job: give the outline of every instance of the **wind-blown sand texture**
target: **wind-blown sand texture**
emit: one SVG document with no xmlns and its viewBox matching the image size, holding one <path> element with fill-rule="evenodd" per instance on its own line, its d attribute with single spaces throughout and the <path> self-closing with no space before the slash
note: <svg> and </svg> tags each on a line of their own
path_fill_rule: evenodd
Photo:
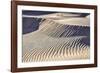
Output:
<svg viewBox="0 0 100 73">
<path fill-rule="evenodd" d="M 90 34 L 89 17 L 77 17 L 74 15 L 65 15 L 63 14 L 61 18 L 62 19 L 57 18 L 55 19 L 53 16 L 52 20 L 51 18 L 52 13 L 50 16 L 50 19 L 48 15 L 43 15 L 43 19 L 42 16 L 29 16 L 25 15 L 22 17 L 26 17 L 33 18 L 33 20 L 35 19 L 39 20 L 37 19 L 41 18 L 41 21 L 39 22 L 39 26 L 38 30 L 34 31 L 35 32 L 28 33 L 23 35 L 23 39 L 22 60 L 24 62 L 34 62 L 51 61 L 71 60 L 84 59 L 89 59 L 90 57 Z M 56 17 L 57 17 L 57 13 L 56 13 L 52 15 L 56 15 L 54 16 Z M 61 15 L 61 13 L 58 14 Z"/>
</svg>

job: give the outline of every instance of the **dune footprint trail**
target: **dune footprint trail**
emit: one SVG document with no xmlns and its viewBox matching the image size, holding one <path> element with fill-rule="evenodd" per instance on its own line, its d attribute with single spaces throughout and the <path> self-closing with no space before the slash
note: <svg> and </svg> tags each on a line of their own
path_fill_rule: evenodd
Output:
<svg viewBox="0 0 100 73">
<path fill-rule="evenodd" d="M 84 59 L 89 59 L 90 57 L 90 43 L 89 45 L 90 35 L 89 37 L 90 27 L 88 26 L 81 26 L 71 25 L 66 23 L 66 24 L 57 23 L 57 21 L 50 19 L 42 19 L 40 23 L 38 24 L 40 24 L 39 29 L 33 32 L 26 34 L 23 35 L 23 46 L 22 61 L 25 62 L 34 62 L 51 61 L 71 60 Z"/>
</svg>

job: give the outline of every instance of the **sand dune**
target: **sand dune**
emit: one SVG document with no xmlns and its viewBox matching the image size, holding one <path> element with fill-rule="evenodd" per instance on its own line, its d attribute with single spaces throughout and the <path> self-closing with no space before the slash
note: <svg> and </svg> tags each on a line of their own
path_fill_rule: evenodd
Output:
<svg viewBox="0 0 100 73">
<path fill-rule="evenodd" d="M 51 19 L 46 19 L 40 22 L 40 26 L 38 30 L 28 34 L 24 34 L 23 37 L 23 53 L 22 57 L 23 62 L 32 62 L 37 61 L 35 62 L 42 61 L 53 61 L 64 60 L 68 60 L 85 59 L 89 59 L 90 55 L 89 56 L 90 50 L 89 44 L 86 43 L 87 39 L 89 39 L 89 28 L 91 27 L 85 26 L 80 26 L 68 24 L 66 22 L 66 25 L 58 23 Z"/>
</svg>

